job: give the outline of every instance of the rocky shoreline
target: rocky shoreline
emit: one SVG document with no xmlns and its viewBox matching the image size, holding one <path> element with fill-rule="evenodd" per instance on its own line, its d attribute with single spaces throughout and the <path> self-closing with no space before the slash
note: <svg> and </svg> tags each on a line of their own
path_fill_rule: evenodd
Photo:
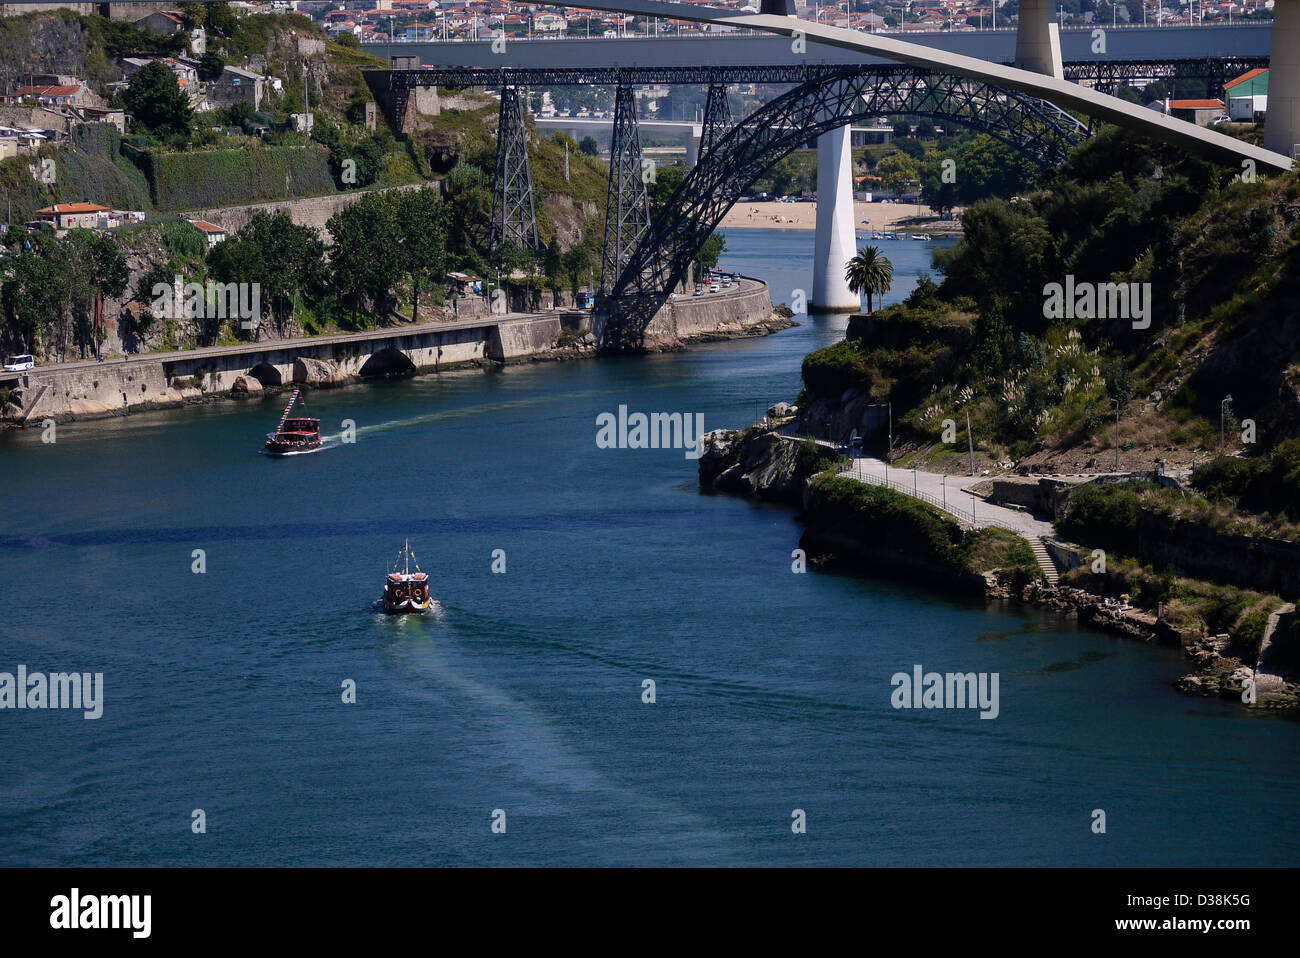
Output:
<svg viewBox="0 0 1300 958">
<path fill-rule="evenodd" d="M 1027 580 L 1021 569 L 986 569 L 977 574 L 955 574 L 950 566 L 937 564 L 923 549 L 906 540 L 866 543 L 845 532 L 830 515 L 811 516 L 810 481 L 827 464 L 801 451 L 799 442 L 753 427 L 747 430 L 717 430 L 705 435 L 699 465 L 700 488 L 759 500 L 785 504 L 799 510 L 806 524 L 800 543 L 810 567 L 847 569 L 904 578 L 911 581 L 980 596 L 987 601 L 1033 607 L 1056 613 L 1089 628 L 1141 641 L 1179 648 L 1196 669 L 1172 683 L 1183 694 L 1223 697 L 1257 708 L 1300 710 L 1300 684 L 1233 657 L 1229 636 L 1182 632 L 1153 612 L 1116 606 L 1101 595 L 1065 585 L 1050 585 L 1043 577 Z M 1270 621 L 1270 630 L 1281 631 L 1279 623 Z M 1255 698 L 1246 700 L 1252 682 Z"/>
</svg>

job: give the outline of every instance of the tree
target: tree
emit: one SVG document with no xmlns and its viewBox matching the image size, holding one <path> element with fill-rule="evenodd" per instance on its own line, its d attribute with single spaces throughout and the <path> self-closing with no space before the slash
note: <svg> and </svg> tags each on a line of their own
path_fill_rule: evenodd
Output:
<svg viewBox="0 0 1300 958">
<path fill-rule="evenodd" d="M 3 282 L 0 286 L 0 295 L 7 334 L 16 339 L 23 352 L 40 353 L 42 345 L 53 333 L 60 308 L 60 283 L 56 266 L 51 257 L 43 254 L 39 239 L 35 247 L 12 254 L 7 258 Z"/>
<path fill-rule="evenodd" d="M 920 191 L 925 203 L 942 216 L 949 214 L 954 207 L 958 205 L 960 196 L 956 173 L 958 167 L 955 161 L 948 163 L 949 159 L 935 156 L 921 167 L 920 178 Z"/>
<path fill-rule="evenodd" d="M 924 159 L 926 153 L 925 148 L 918 139 L 910 138 L 897 141 L 899 150 L 913 159 L 913 160 L 920 161 Z"/>
<path fill-rule="evenodd" d="M 851 291 L 856 294 L 866 293 L 868 312 L 872 312 L 872 301 L 873 295 L 883 296 L 892 286 L 893 266 L 889 259 L 883 255 L 877 246 L 868 246 L 861 249 L 845 266 L 845 277 Z"/>
<path fill-rule="evenodd" d="M 915 159 L 901 152 L 894 152 L 883 158 L 877 166 L 875 172 L 882 177 L 886 190 L 894 194 L 906 194 L 916 187 L 919 177 L 919 169 Z"/>
<path fill-rule="evenodd" d="M 589 249 L 583 245 L 573 247 L 563 255 L 563 265 L 571 283 L 571 290 L 576 297 L 585 282 L 589 280 L 593 267 L 593 259 Z"/>
<path fill-rule="evenodd" d="M 223 2 L 219 3 L 205 3 L 206 9 L 206 28 L 209 33 L 215 33 L 228 38 L 233 37 L 237 22 L 235 14 L 230 8 L 228 4 Z"/>
<path fill-rule="evenodd" d="M 726 249 L 725 234 L 718 232 L 711 234 L 701 247 L 696 259 L 697 265 L 701 273 L 706 274 L 717 266 L 721 255 Z"/>
<path fill-rule="evenodd" d="M 562 284 L 564 271 L 562 254 L 557 236 L 553 238 L 546 249 L 543 261 L 543 272 L 553 293 L 558 294 Z"/>
<path fill-rule="evenodd" d="M 209 269 L 220 282 L 257 284 L 261 294 L 260 299 L 270 310 L 281 336 L 295 323 L 298 295 L 305 289 L 320 286 L 325 248 L 314 228 L 294 224 L 287 213 L 259 211 L 253 215 L 248 224 L 234 236 L 216 247 L 209 255 Z"/>
<path fill-rule="evenodd" d="M 96 350 L 105 337 L 100 310 L 104 296 L 117 299 L 125 290 L 131 272 L 114 237 L 89 230 L 78 229 L 70 231 L 63 241 L 63 289 L 66 295 L 65 304 L 71 317 L 77 342 L 83 354 L 86 344 L 92 344 Z"/>
<path fill-rule="evenodd" d="M 486 250 L 487 226 L 490 222 L 493 198 L 490 178 L 482 168 L 462 161 L 452 168 L 446 179 L 446 194 L 451 213 L 448 237 L 448 249 L 454 261 L 454 267 L 476 269 L 471 263 L 482 263 L 481 251 Z"/>
<path fill-rule="evenodd" d="M 927 140 L 934 139 L 937 134 L 937 129 L 933 121 L 927 117 L 923 117 L 918 120 L 915 132 L 916 138 L 922 140 Z"/>
<path fill-rule="evenodd" d="M 590 156 L 597 156 L 599 152 L 598 142 L 593 136 L 589 135 L 583 138 L 579 144 L 579 150 L 584 154 Z"/>
<path fill-rule="evenodd" d="M 230 125 L 242 128 L 255 117 L 255 113 L 252 104 L 245 100 L 239 100 L 228 107 L 225 112 Z"/>
<path fill-rule="evenodd" d="M 392 290 L 406 271 L 407 257 L 401 246 L 394 204 L 380 192 L 368 192 L 357 202 L 346 207 L 331 217 L 325 226 L 334 239 L 330 249 L 330 273 L 335 285 L 351 303 L 354 323 L 361 303 L 366 300 L 380 318 L 387 318 L 392 300 Z"/>
<path fill-rule="evenodd" d="M 220 76 L 223 72 L 227 62 L 216 50 L 207 50 L 199 60 L 199 72 L 202 77 L 211 79 Z"/>
<path fill-rule="evenodd" d="M 124 104 L 137 123 L 150 132 L 170 134 L 187 132 L 192 118 L 192 111 L 187 94 L 181 90 L 173 71 L 160 61 L 153 61 L 142 68 L 132 77 L 123 95 Z"/>
<path fill-rule="evenodd" d="M 395 194 L 397 229 L 403 255 L 403 270 L 411 280 L 413 297 L 412 321 L 417 322 L 421 283 L 441 281 L 447 271 L 447 253 L 446 240 L 450 211 L 435 189 L 427 188 Z"/>
<path fill-rule="evenodd" d="M 662 208 L 688 174 L 684 167 L 670 166 L 657 170 L 654 182 L 648 185 L 648 198 L 651 206 L 652 216 Z"/>
</svg>

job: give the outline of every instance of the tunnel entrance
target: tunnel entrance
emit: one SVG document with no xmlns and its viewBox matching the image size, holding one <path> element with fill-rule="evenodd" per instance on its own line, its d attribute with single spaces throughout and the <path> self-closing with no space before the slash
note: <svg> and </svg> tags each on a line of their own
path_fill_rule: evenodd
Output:
<svg viewBox="0 0 1300 958">
<path fill-rule="evenodd" d="M 363 365 L 359 371 L 359 376 L 364 378 L 373 377 L 392 377 L 412 375 L 415 371 L 415 365 L 407 355 L 399 350 L 392 348 L 385 348 L 373 354 Z"/>
<path fill-rule="evenodd" d="M 258 364 L 249 371 L 249 375 L 256 379 L 265 387 L 282 385 L 282 376 L 278 368 L 268 363 L 263 362 Z"/>
</svg>

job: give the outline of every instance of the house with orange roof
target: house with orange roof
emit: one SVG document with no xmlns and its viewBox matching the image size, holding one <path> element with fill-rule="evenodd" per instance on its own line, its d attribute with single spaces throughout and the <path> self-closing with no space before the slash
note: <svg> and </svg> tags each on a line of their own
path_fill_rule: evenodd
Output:
<svg viewBox="0 0 1300 958">
<path fill-rule="evenodd" d="M 187 222 L 203 235 L 206 242 L 206 247 L 209 251 L 227 238 L 227 232 L 224 228 L 201 219 L 187 219 Z"/>
<path fill-rule="evenodd" d="M 105 106 L 104 101 L 82 83 L 67 85 L 59 84 L 25 85 L 3 99 L 5 103 L 35 102 L 44 106 L 62 107 Z"/>
<path fill-rule="evenodd" d="M 87 202 L 60 204 L 37 210 L 36 214 L 39 219 L 50 222 L 58 230 L 81 228 L 94 229 L 100 225 L 101 217 L 112 212 L 109 207 Z"/>
</svg>

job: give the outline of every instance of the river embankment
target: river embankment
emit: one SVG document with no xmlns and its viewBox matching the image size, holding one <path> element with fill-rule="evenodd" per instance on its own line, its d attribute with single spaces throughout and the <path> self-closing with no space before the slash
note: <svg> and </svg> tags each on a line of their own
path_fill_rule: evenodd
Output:
<svg viewBox="0 0 1300 958">
<path fill-rule="evenodd" d="M 292 385 L 325 388 L 391 376 L 429 374 L 458 369 L 593 357 L 598 351 L 590 311 L 556 309 L 530 314 L 483 315 L 447 322 L 396 325 L 353 333 L 239 344 L 51 365 L 8 376 L 0 385 L 8 390 L 0 421 L 11 428 L 53 421 L 88 420 L 254 394 Z M 747 278 L 725 293 L 672 297 L 656 317 L 646 347 L 656 349 L 680 348 L 693 342 L 766 335 L 792 325 L 787 311 L 773 309 L 767 285 Z"/>
<path fill-rule="evenodd" d="M 833 451 L 810 440 L 798 441 L 769 429 L 754 427 L 746 430 L 715 430 L 704 437 L 699 467 L 700 488 L 790 506 L 799 512 L 805 527 L 798 543 L 809 567 L 892 576 L 944 591 L 1054 612 L 1088 628 L 1177 649 L 1196 667 L 1174 683 L 1185 694 L 1223 697 L 1264 709 L 1300 709 L 1300 685 L 1293 676 L 1297 652 L 1294 604 L 1284 604 L 1268 618 L 1260 644 L 1244 648 L 1237 636 L 1176 627 L 1156 610 L 1134 608 L 1114 597 L 1079 587 L 1078 563 L 1062 583 L 1050 582 L 1027 540 L 1001 528 L 975 529 L 936 508 L 904 494 L 839 474 L 845 462 Z M 1078 546 L 1051 541 L 1051 561 L 1085 552 Z M 788 406 L 768 411 L 777 415 L 798 411 Z"/>
</svg>

